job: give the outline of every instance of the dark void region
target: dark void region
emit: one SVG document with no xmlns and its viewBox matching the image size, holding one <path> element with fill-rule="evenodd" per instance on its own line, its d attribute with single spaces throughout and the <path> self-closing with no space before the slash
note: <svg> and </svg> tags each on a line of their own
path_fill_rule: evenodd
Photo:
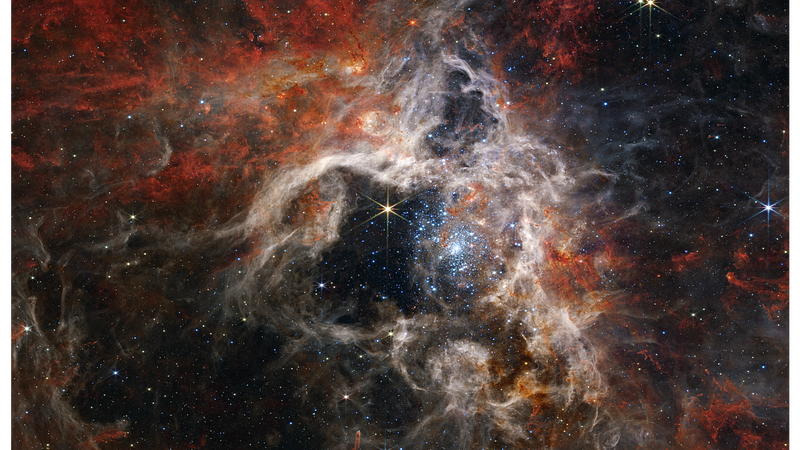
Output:
<svg viewBox="0 0 800 450">
<path fill-rule="evenodd" d="M 370 313 L 372 302 L 393 301 L 404 312 L 412 311 L 418 302 L 420 289 L 412 280 L 409 268 L 414 257 L 413 224 L 410 218 L 415 204 L 408 196 L 386 187 L 359 183 L 362 187 L 355 200 L 355 207 L 342 227 L 342 235 L 337 243 L 323 253 L 317 269 L 320 277 L 316 280 L 317 296 L 332 296 L 344 301 L 353 301 L 357 302 L 358 317 L 348 314 L 336 320 L 341 323 L 355 323 Z"/>
</svg>

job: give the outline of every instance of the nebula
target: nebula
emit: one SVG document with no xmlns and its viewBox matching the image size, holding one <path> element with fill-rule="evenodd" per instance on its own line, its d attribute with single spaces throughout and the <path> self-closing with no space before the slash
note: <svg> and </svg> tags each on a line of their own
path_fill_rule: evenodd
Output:
<svg viewBox="0 0 800 450">
<path fill-rule="evenodd" d="M 789 439 L 789 64 L 788 1 L 490 1 L 310 0 L 290 1 L 142 0 L 120 3 L 97 0 L 12 1 L 11 440 L 14 449 L 448 449 L 710 449 L 785 448 Z"/>
</svg>

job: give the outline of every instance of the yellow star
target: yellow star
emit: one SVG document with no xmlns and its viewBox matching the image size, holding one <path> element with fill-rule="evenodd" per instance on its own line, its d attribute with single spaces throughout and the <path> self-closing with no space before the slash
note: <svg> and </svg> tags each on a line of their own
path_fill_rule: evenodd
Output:
<svg viewBox="0 0 800 450">
<path fill-rule="evenodd" d="M 381 215 L 386 215 L 386 262 L 388 267 L 389 255 L 389 224 L 391 216 L 393 215 L 407 222 L 410 221 L 398 213 L 397 206 L 407 200 L 409 197 L 403 199 L 394 203 L 390 203 L 389 198 L 389 193 L 387 188 L 386 201 L 387 202 L 383 203 L 372 198 L 364 194 L 364 196 L 377 205 L 379 209 L 377 213 L 360 224 L 359 226 L 371 221 Z"/>
<path fill-rule="evenodd" d="M 386 226 L 387 240 L 388 238 L 388 231 L 390 216 L 393 215 L 398 217 L 408 222 L 408 220 L 397 212 L 396 211 L 395 207 L 408 199 L 408 197 L 393 204 L 389 203 L 389 194 L 387 188 L 386 202 L 382 203 L 368 196 L 363 195 L 377 205 L 379 208 L 379 212 L 362 223 L 362 224 L 370 221 L 383 214 L 387 215 L 386 216 Z"/>
</svg>

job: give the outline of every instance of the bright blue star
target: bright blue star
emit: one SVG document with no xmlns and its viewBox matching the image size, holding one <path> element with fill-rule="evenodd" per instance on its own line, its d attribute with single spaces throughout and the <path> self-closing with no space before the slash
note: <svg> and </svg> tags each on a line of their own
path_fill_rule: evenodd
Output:
<svg viewBox="0 0 800 450">
<path fill-rule="evenodd" d="M 759 200 L 743 191 L 740 190 L 731 185 L 731 187 L 742 193 L 752 199 L 755 203 L 759 205 L 758 211 L 754 214 L 741 222 L 732 228 L 735 228 L 760 215 L 766 213 L 768 240 L 769 238 L 769 230 L 771 214 L 775 214 L 787 220 L 789 219 L 785 215 L 778 211 L 776 207 L 782 202 L 788 198 L 788 196 L 774 202 L 771 199 L 771 190 L 769 180 L 767 182 L 767 197 L 766 202 Z"/>
</svg>

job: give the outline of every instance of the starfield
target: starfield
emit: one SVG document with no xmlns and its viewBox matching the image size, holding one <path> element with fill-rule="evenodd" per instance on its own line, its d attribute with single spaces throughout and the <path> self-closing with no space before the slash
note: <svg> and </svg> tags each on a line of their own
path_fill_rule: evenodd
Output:
<svg viewBox="0 0 800 450">
<path fill-rule="evenodd" d="M 407 449 L 784 449 L 789 440 L 789 1 L 565 0 L 417 1 L 11 0 L 11 449 Z"/>
</svg>

